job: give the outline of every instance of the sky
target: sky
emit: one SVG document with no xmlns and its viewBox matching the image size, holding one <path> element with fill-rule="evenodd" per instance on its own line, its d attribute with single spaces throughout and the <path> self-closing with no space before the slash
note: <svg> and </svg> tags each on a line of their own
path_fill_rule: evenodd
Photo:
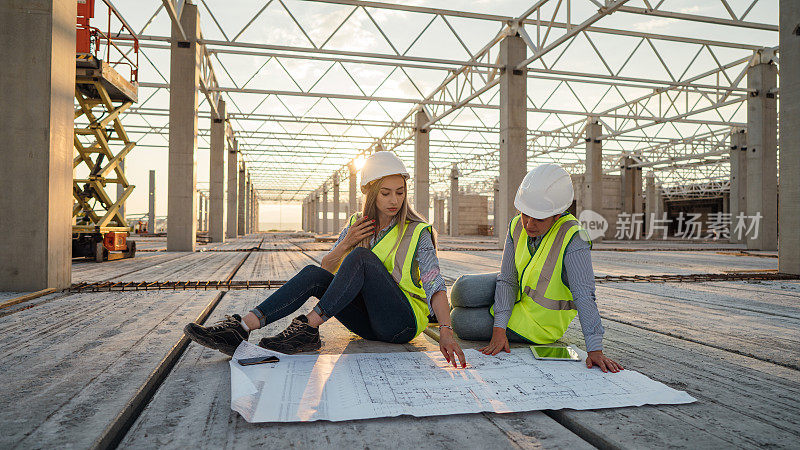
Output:
<svg viewBox="0 0 800 450">
<path fill-rule="evenodd" d="M 441 71 L 409 68 L 405 74 L 384 66 L 353 64 L 342 67 L 311 60 L 267 59 L 260 56 L 220 54 L 214 64 L 221 87 L 244 86 L 259 89 L 293 90 L 302 89 L 322 93 L 359 94 L 360 90 L 387 97 L 418 98 L 431 92 L 444 77 Z M 425 14 L 369 9 L 371 17 L 358 9 L 326 43 L 324 48 L 370 52 L 392 52 L 392 45 L 412 56 L 458 60 L 469 59 L 467 51 L 476 52 L 499 31 L 498 23 L 449 17 L 449 24 Z M 714 67 L 716 57 L 722 64 L 748 55 L 751 51 L 713 47 L 713 56 L 695 45 L 652 40 L 672 73 L 668 73 L 648 44 L 640 45 L 638 38 L 590 33 L 591 41 L 579 36 L 565 51 L 552 52 L 531 67 L 543 68 L 542 63 L 560 70 L 605 73 L 605 65 L 622 76 L 663 79 L 685 73 L 684 78 Z M 259 175 L 259 189 L 289 183 L 303 190 L 317 188 L 319 182 L 369 144 L 346 142 L 299 142 L 284 139 L 282 149 L 260 147 L 257 139 L 242 144 L 251 167 L 271 167 Z M 274 0 L 236 41 L 307 47 L 324 43 L 353 7 L 297 0 L 282 1 L 293 17 Z M 236 93 L 229 95 L 229 110 L 257 111 L 257 113 L 357 117 L 362 119 L 399 120 L 414 106 L 407 103 L 374 103 L 346 100 L 324 100 Z M 137 187 L 127 204 L 128 214 L 146 214 L 148 170 L 156 170 L 157 215 L 167 215 L 167 134 L 141 134 L 142 126 L 167 127 L 167 116 L 126 117 L 139 144 L 126 160 L 127 177 Z M 639 15 L 616 13 L 602 19 L 596 26 L 767 46 L 777 45 L 777 32 L 750 30 Z M 528 80 L 528 96 L 536 107 L 574 110 L 580 103 L 594 112 L 619 104 L 621 97 L 607 86 L 576 83 L 567 87 L 554 80 Z M 204 39 L 230 40 L 266 5 L 266 0 L 197 0 Z M 485 152 L 496 140 L 480 146 L 448 146 L 444 141 L 473 141 L 487 138 L 467 133 L 444 133 L 434 129 L 431 134 L 431 167 L 448 167 L 452 161 Z M 482 0 L 466 1 L 403 1 L 408 4 L 518 17 L 533 1 Z M 269 228 L 299 228 L 300 204 L 263 202 L 259 221 Z M 169 50 L 145 49 L 140 56 L 140 82 L 165 83 L 169 78 Z M 137 32 L 147 23 L 162 1 L 117 0 L 113 3 Z M 661 8 L 687 13 L 729 17 L 721 1 L 666 0 Z M 208 118 L 201 118 L 196 160 L 198 189 L 208 188 Z M 446 123 L 497 126 L 497 109 L 480 109 L 451 115 Z M 583 118 L 529 112 L 528 127 L 547 131 Z M 759 0 L 747 17 L 748 21 L 777 24 L 777 0 Z M 168 109 L 169 95 L 165 89 L 140 88 L 139 99 L 149 108 Z M 300 130 L 297 124 L 253 123 L 234 123 L 234 128 L 285 133 Z M 342 133 L 375 138 L 387 130 L 381 127 L 352 128 L 331 126 L 319 133 Z M 145 30 L 145 35 L 168 36 L 170 23 L 163 9 Z M 571 22 L 578 22 L 598 9 L 588 0 L 571 1 Z M 697 125 L 677 124 L 673 127 L 646 130 L 647 135 L 674 137 L 679 133 L 693 133 Z M 413 144 L 399 147 L 397 153 L 413 169 Z M 740 16 L 753 0 L 727 0 L 733 11 Z M 745 121 L 743 107 L 722 112 L 726 120 Z M 621 88 L 626 99 L 646 94 L 647 88 Z M 104 5 L 99 1 L 93 25 L 104 28 Z M 496 88 L 480 97 L 488 103 L 498 104 Z M 433 191 L 446 189 L 446 180 L 432 179 Z M 543 9 L 542 19 L 549 18 L 557 1 L 552 1 Z M 555 20 L 566 20 L 566 7 L 560 9 Z M 372 21 L 378 22 L 391 44 L 377 31 Z M 628 6 L 645 7 L 643 0 L 631 0 Z M 569 152 L 561 156 L 568 162 L 579 156 Z M 427 24 L 428 30 L 414 43 L 414 38 Z M 536 29 L 529 26 L 526 31 L 535 39 Z M 491 174 L 480 173 L 473 180 L 484 179 Z M 212 10 L 220 26 L 212 19 L 207 9 Z M 598 58 L 591 46 L 595 46 L 604 59 Z M 636 49 L 634 57 L 626 63 L 629 53 Z M 307 36 L 293 22 L 302 24 Z M 549 43 L 559 34 L 554 30 Z M 209 111 L 204 103 L 200 113 Z M 458 38 L 447 26 L 455 28 Z M 698 117 L 712 117 L 712 112 Z"/>
</svg>

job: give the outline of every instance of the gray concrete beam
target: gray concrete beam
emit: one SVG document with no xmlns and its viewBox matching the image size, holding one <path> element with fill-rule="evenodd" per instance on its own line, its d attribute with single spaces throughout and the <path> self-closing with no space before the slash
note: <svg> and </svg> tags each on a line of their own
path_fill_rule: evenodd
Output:
<svg viewBox="0 0 800 450">
<path fill-rule="evenodd" d="M 414 142 L 414 209 L 427 219 L 430 213 L 430 174 L 429 146 L 430 136 L 429 130 L 422 127 L 428 122 L 429 118 L 424 109 L 420 109 L 415 115 Z"/>
<path fill-rule="evenodd" d="M 228 148 L 227 185 L 227 212 L 226 237 L 231 238 L 237 237 L 238 227 L 238 191 L 239 187 L 238 178 L 239 169 L 238 158 L 238 141 L 234 138 L 233 146 Z"/>
<path fill-rule="evenodd" d="M 0 51 L 6 64 L 0 74 L 0 108 L 5 112 L 0 134 L 3 162 L 0 166 L 0 205 L 3 216 L 0 223 L 0 290 L 25 292 L 51 288 L 67 288 L 71 281 L 71 248 L 72 172 L 75 71 L 75 22 L 76 0 L 35 2 L 0 2 Z"/>
<path fill-rule="evenodd" d="M 197 5 L 186 4 L 182 12 L 180 21 L 188 42 L 181 42 L 180 30 L 173 24 L 171 44 L 170 71 L 169 152 L 168 185 L 168 228 L 167 251 L 194 251 L 196 236 L 196 221 L 197 213 L 195 156 L 197 144 L 198 124 L 198 94 L 202 48 L 197 42 L 200 35 L 200 23 Z"/>
<path fill-rule="evenodd" d="M 730 184 L 729 209 L 734 227 L 740 213 L 746 214 L 747 208 L 747 158 L 748 154 L 747 143 L 747 134 L 745 128 L 732 128 L 730 136 Z M 742 243 L 744 239 L 739 239 L 737 233 L 730 232 L 730 243 Z"/>
<path fill-rule="evenodd" d="M 208 227 L 210 242 L 225 242 L 225 186 L 226 138 L 227 118 L 225 102 L 220 98 L 217 107 L 219 118 L 211 118 L 210 143 L 210 190 L 209 223 Z"/>
<path fill-rule="evenodd" d="M 155 170 L 149 170 L 149 181 L 148 204 L 148 218 L 147 233 L 152 234 L 156 233 L 156 174 Z"/>
<path fill-rule="evenodd" d="M 499 180 L 498 235 L 498 247 L 503 247 L 511 218 L 516 214 L 514 199 L 519 186 L 527 172 L 527 146 L 526 75 L 526 71 L 514 68 L 526 58 L 527 47 L 521 36 L 508 36 L 500 44 L 499 61 L 503 68 L 500 73 L 500 111 L 499 124 L 500 132 Z"/>
<path fill-rule="evenodd" d="M 747 99 L 747 118 L 748 122 L 747 139 L 747 203 L 746 208 L 748 216 L 761 216 L 758 233 L 753 232 L 746 240 L 748 249 L 777 250 L 778 239 L 777 214 L 777 104 L 775 92 L 777 85 L 777 66 L 772 62 L 773 54 L 765 50 L 758 52 L 759 61 L 748 69 L 747 80 L 749 95 Z"/>
<path fill-rule="evenodd" d="M 800 12 L 796 0 L 780 0 L 780 28 L 779 37 L 781 69 L 780 136 L 780 154 L 779 253 L 779 272 L 800 274 L 800 199 L 800 125 L 800 62 Z"/>
<path fill-rule="evenodd" d="M 454 163 L 451 170 L 450 179 L 450 192 L 449 207 L 448 234 L 451 236 L 459 236 L 459 222 L 458 218 L 459 216 L 458 212 L 459 206 L 459 173 L 457 165 Z"/>
</svg>

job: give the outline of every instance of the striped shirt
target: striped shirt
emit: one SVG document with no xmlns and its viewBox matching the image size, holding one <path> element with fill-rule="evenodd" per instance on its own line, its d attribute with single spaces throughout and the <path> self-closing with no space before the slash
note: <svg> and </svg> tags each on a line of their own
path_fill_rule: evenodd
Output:
<svg viewBox="0 0 800 450">
<path fill-rule="evenodd" d="M 562 280 L 572 294 L 586 344 L 587 351 L 602 350 L 602 341 L 604 330 L 596 303 L 594 274 L 591 261 L 590 244 L 580 238 L 576 238 L 577 232 L 567 245 L 563 259 Z M 500 273 L 498 273 L 494 304 L 494 327 L 506 328 L 519 290 L 518 275 L 515 263 L 515 249 L 509 225 L 509 233 L 506 240 L 503 253 Z M 528 237 L 528 243 L 531 254 L 534 254 L 544 236 L 534 238 Z"/>
<path fill-rule="evenodd" d="M 429 309 L 432 296 L 437 292 L 446 290 L 445 282 L 441 275 L 436 250 L 433 244 L 432 237 L 430 229 L 426 229 L 420 235 L 419 241 L 412 265 L 412 274 L 417 274 L 416 268 L 419 268 L 420 280 L 413 280 L 417 283 L 421 282 L 426 295 Z M 395 223 L 394 219 L 389 225 L 378 232 L 370 241 L 370 249 L 386 235 Z M 331 250 L 332 251 L 345 237 L 349 228 L 348 224 L 341 232 L 339 237 Z"/>
</svg>

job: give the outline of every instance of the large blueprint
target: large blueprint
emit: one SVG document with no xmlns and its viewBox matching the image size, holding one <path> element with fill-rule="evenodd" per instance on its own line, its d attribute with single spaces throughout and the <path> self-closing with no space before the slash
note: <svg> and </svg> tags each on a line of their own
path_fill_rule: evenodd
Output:
<svg viewBox="0 0 800 450">
<path fill-rule="evenodd" d="M 249 366 L 238 365 L 238 359 L 275 353 L 244 342 L 237 350 L 231 362 L 231 407 L 250 422 L 288 422 L 326 420 L 335 421 L 405 415 L 428 416 L 488 411 L 501 413 L 549 409 L 590 409 L 657 404 L 691 403 L 696 400 L 685 392 L 675 390 L 632 370 L 605 374 L 598 369 L 589 369 L 581 362 L 535 360 L 529 349 L 519 348 L 497 356 L 486 356 L 475 350 L 465 350 L 468 365 L 467 369 L 456 369 L 447 364 L 440 352 L 369 353 L 334 355 L 277 355 L 282 359 L 278 363 Z"/>
</svg>

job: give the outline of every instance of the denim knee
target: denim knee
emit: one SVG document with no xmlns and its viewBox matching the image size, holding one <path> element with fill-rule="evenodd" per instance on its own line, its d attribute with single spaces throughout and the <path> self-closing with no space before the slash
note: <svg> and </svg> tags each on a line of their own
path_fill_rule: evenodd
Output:
<svg viewBox="0 0 800 450">
<path fill-rule="evenodd" d="M 330 277 L 330 272 L 317 265 L 311 264 L 306 266 L 298 272 L 298 275 L 308 276 L 316 278 L 320 275 L 326 274 Z"/>
<path fill-rule="evenodd" d="M 342 265 L 358 263 L 361 263 L 368 260 L 371 256 L 377 258 L 371 250 L 364 247 L 356 247 L 342 260 Z"/>
</svg>

